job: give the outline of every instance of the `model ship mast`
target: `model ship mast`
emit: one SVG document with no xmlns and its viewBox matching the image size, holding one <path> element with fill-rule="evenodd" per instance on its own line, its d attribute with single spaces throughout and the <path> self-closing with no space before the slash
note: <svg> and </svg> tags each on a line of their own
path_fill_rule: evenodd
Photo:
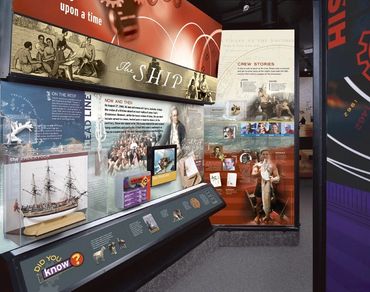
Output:
<svg viewBox="0 0 370 292">
<path fill-rule="evenodd" d="M 67 195 L 67 200 L 69 201 L 72 199 L 77 198 L 71 194 L 73 193 L 71 192 L 75 191 L 79 194 L 81 195 L 80 196 L 86 193 L 87 192 L 80 193 L 75 184 L 74 181 L 77 180 L 73 178 L 72 173 L 72 167 L 70 162 L 69 160 L 68 167 L 68 172 L 66 178 L 67 179 L 66 183 L 66 187 L 68 191 Z"/>
<path fill-rule="evenodd" d="M 50 206 L 51 204 L 51 193 L 55 192 L 56 188 L 52 185 L 52 181 L 50 177 L 51 168 L 50 167 L 48 161 L 47 163 L 46 172 L 46 176 L 45 180 L 44 189 L 47 195 L 47 205 Z"/>
<path fill-rule="evenodd" d="M 72 176 L 72 171 L 70 162 L 69 160 L 68 169 L 67 180 L 66 184 L 68 192 L 68 200 L 70 200 L 72 196 L 72 188 L 75 188 Z"/>
<path fill-rule="evenodd" d="M 32 187 L 31 191 L 29 191 L 25 189 L 22 189 L 26 192 L 32 195 L 33 196 L 34 204 L 35 205 L 37 205 L 37 195 L 41 195 L 41 194 L 37 187 L 35 181 L 35 177 L 33 172 L 32 175 L 32 181 L 31 185 Z"/>
</svg>

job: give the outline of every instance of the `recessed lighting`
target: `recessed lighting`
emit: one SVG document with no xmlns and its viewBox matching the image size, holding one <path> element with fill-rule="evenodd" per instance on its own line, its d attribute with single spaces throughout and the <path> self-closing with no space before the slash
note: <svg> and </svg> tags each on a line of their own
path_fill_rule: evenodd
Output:
<svg viewBox="0 0 370 292">
<path fill-rule="evenodd" d="M 245 4 L 243 7 L 243 12 L 247 12 L 250 8 L 250 5 L 249 4 Z"/>
</svg>

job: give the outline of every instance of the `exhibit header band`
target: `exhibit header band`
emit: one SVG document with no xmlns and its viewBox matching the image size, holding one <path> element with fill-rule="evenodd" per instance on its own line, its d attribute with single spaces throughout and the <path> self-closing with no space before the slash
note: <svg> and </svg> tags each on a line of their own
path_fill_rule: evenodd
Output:
<svg viewBox="0 0 370 292">
<path fill-rule="evenodd" d="M 105 43 L 40 21 L 14 14 L 13 21 L 11 44 L 11 66 L 10 73 L 16 76 L 20 74 L 35 77 L 49 78 L 112 88 L 117 90 L 134 91 L 140 93 L 158 96 L 166 96 L 170 99 L 186 99 L 203 103 L 214 103 L 217 79 L 213 77 L 164 61 L 110 44 Z"/>
<path fill-rule="evenodd" d="M 160 1 L 114 0 L 91 0 L 87 1 L 79 0 L 31 0 L 27 1 L 12 0 L 14 13 L 42 21 L 80 34 L 87 35 L 98 40 L 102 41 L 148 55 L 213 76 L 217 76 L 217 66 L 219 59 L 221 36 L 221 24 L 217 22 L 201 11 L 186 0 Z"/>
</svg>

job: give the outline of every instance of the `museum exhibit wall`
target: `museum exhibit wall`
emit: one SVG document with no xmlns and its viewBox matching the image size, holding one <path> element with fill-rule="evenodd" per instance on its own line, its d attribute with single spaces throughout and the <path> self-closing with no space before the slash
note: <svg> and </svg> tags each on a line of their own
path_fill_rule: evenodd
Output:
<svg viewBox="0 0 370 292">
<path fill-rule="evenodd" d="M 145 250 L 202 221 L 202 232 L 213 230 L 207 218 L 225 205 L 223 200 L 203 183 L 204 165 L 204 103 L 214 103 L 217 83 L 216 77 L 220 40 L 221 26 L 186 1 L 90 1 L 88 5 L 81 1 L 19 1 L 1 2 L 1 12 L 5 20 L 0 27 L 2 44 L 0 93 L 1 107 L 0 141 L 1 145 L 0 240 L 0 270 L 10 269 L 12 285 L 26 289 L 47 288 L 54 279 L 53 269 L 62 269 L 82 267 L 86 275 L 72 284 L 80 286 Z M 67 288 L 74 281 L 66 272 L 57 284 Z M 69 255 L 72 245 L 64 244 L 67 236 L 81 250 Z M 104 249 L 108 250 L 109 260 L 104 263 Z M 58 256 L 49 259 L 50 252 Z"/>
<path fill-rule="evenodd" d="M 370 129 L 369 115 L 370 105 L 369 90 L 370 74 L 369 55 L 370 21 L 369 17 L 370 9 L 369 1 L 326 1 L 324 9 L 327 17 L 327 26 L 324 32 L 327 36 L 326 65 L 324 69 L 327 77 L 326 97 L 327 105 L 327 169 L 326 200 L 327 204 L 326 217 L 326 265 L 327 271 L 326 275 L 327 291 L 367 291 L 370 285 L 370 281 L 368 276 L 370 259 L 367 255 L 370 245 L 370 179 L 369 175 L 370 163 L 370 141 L 369 137 Z"/>
<path fill-rule="evenodd" d="M 218 84 L 215 104 L 205 106 L 205 181 L 212 183 L 222 195 L 228 206 L 212 218 L 213 224 L 247 226 L 292 226 L 296 225 L 295 208 L 296 196 L 295 179 L 295 136 L 296 128 L 295 117 L 296 87 L 294 30 L 224 30 L 222 36 L 221 51 L 218 78 Z M 263 182 L 270 185 L 261 192 L 261 176 L 263 165 L 268 168 L 269 178 Z M 264 223 L 258 214 L 271 212 L 271 219 Z M 271 198 L 271 203 L 268 198 L 262 205 L 266 210 L 261 211 L 261 201 L 265 195 Z"/>
</svg>

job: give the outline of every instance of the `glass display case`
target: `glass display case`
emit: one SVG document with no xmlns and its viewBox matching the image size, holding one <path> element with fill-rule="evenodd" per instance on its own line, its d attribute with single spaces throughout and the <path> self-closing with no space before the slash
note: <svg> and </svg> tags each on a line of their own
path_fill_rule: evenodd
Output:
<svg viewBox="0 0 370 292">
<path fill-rule="evenodd" d="M 207 218 L 224 206 L 224 202 L 210 185 L 202 184 L 203 164 L 203 107 L 195 105 L 142 99 L 98 93 L 5 82 L 0 82 L 1 110 L 1 178 L 0 207 L 1 213 L 0 268 L 10 271 L 11 286 L 16 290 L 35 290 L 49 287 L 50 283 L 59 283 L 58 287 L 70 288 L 83 285 L 109 270 L 118 266 L 149 248 L 169 239 L 186 228 L 206 219 L 208 233 L 212 228 Z M 67 268 L 72 267 L 68 273 L 54 277 L 54 269 L 63 269 L 63 263 Z M 78 257 L 85 258 L 83 268 L 75 261 Z M 192 122 L 195 118 L 199 121 L 195 127 Z M 156 177 L 156 183 L 152 183 L 152 177 Z"/>
<path fill-rule="evenodd" d="M 203 107 L 192 105 L 150 100 L 80 91 L 1 82 L 2 118 L 1 131 L 2 153 L 2 228 L 7 237 L 20 246 L 33 240 L 24 236 L 38 236 L 69 225 L 83 224 L 162 197 L 200 183 L 203 170 Z M 173 124 L 177 127 L 177 144 L 169 145 Z M 154 148 L 173 149 L 172 158 L 166 153 L 150 150 Z M 200 118 L 197 127 L 189 128 L 194 117 Z M 151 183 L 152 171 L 155 178 L 161 177 L 162 183 Z M 44 232 L 28 226 L 43 225 Z M 44 222 L 53 220 L 53 226 L 46 227 Z M 56 222 L 63 216 L 65 223 Z M 167 167 L 163 162 L 167 158 Z"/>
</svg>

